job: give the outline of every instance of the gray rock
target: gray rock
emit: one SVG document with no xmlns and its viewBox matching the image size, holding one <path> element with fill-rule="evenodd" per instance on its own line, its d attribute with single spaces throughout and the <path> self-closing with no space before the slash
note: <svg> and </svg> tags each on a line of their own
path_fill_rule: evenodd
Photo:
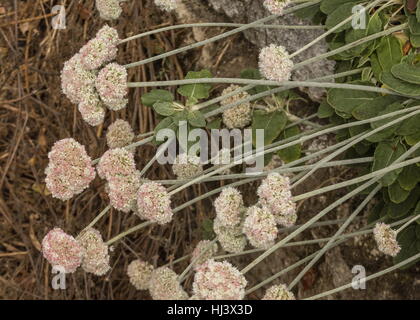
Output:
<svg viewBox="0 0 420 320">
<path fill-rule="evenodd" d="M 290 53 L 294 52 L 308 43 L 323 33 L 323 30 L 289 30 L 267 29 L 260 28 L 256 29 L 251 29 L 244 32 L 245 37 L 252 43 L 258 47 L 262 48 L 272 43 L 283 45 Z M 262 0 L 208 0 L 213 9 L 228 16 L 233 22 L 244 23 L 249 23 L 269 15 L 269 12 L 264 8 Z M 293 77 L 294 80 L 307 80 L 331 74 L 333 73 L 334 65 L 334 61 L 324 60 L 318 62 L 302 68 L 294 72 Z M 294 60 L 295 64 L 326 52 L 327 48 L 326 42 L 322 40 L 297 56 Z M 288 14 L 269 23 L 272 24 L 295 25 L 306 25 L 311 22 L 297 18 L 292 14 Z M 312 99 L 319 101 L 326 90 L 318 88 L 301 89 L 307 92 Z"/>
</svg>

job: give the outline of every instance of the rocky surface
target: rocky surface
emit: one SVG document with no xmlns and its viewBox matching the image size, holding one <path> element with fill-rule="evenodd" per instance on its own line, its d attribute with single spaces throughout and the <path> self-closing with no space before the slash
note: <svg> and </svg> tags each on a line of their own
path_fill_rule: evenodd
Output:
<svg viewBox="0 0 420 320">
<path fill-rule="evenodd" d="M 269 29 L 258 28 L 249 30 L 244 33 L 245 37 L 252 43 L 258 47 L 261 48 L 273 43 L 285 46 L 290 53 L 294 52 L 322 34 L 322 30 L 317 30 L 311 29 L 301 30 L 291 29 L 287 30 Z M 243 23 L 247 23 L 255 21 L 269 15 L 268 11 L 263 6 L 262 1 L 256 0 L 209 0 L 209 3 L 216 11 L 224 14 L 234 22 Z M 293 79 L 298 80 L 307 80 L 333 73 L 334 62 L 327 60 L 323 60 L 294 72 Z M 308 49 L 297 56 L 294 60 L 295 63 L 303 61 L 326 52 L 327 48 L 325 41 L 320 41 Z M 298 18 L 293 15 L 286 15 L 271 22 L 269 24 L 292 25 L 307 25 L 311 23 Z M 301 88 L 305 91 L 307 91 L 312 99 L 316 100 L 320 99 L 324 90 L 316 88 L 312 88 L 308 90 Z"/>
</svg>

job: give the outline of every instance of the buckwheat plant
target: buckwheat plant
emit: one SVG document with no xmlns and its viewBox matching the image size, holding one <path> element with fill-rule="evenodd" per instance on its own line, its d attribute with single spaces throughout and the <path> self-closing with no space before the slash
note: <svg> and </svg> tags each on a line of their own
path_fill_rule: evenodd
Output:
<svg viewBox="0 0 420 320">
<path fill-rule="evenodd" d="M 337 6 L 334 0 L 261 0 L 267 9 L 265 17 L 247 24 L 201 23 L 168 26 L 125 38 L 113 28 L 106 25 L 64 65 L 61 73 L 62 91 L 72 103 L 77 104 L 83 120 L 92 126 L 104 125 L 109 112 L 132 107 L 131 93 L 138 88 L 153 88 L 141 95 L 142 105 L 157 115 L 159 122 L 153 131 L 138 135 L 127 122 L 120 119 L 111 124 L 106 131 L 107 150 L 97 159 L 92 160 L 83 146 L 69 137 L 53 144 L 46 170 L 46 184 L 53 197 L 65 202 L 87 189 L 97 173 L 109 197 L 109 203 L 75 238 L 57 227 L 49 231 L 42 242 L 42 253 L 52 266 L 62 266 L 67 273 L 77 272 L 78 267 L 97 276 L 106 275 L 116 257 L 109 247 L 126 237 L 134 237 L 151 225 L 165 226 L 182 217 L 182 211 L 210 198 L 212 205 L 204 208 L 206 219 L 206 238 L 201 229 L 191 230 L 200 242 L 188 255 L 173 258 L 159 257 L 153 262 L 136 259 L 128 264 L 126 280 L 139 290 L 149 290 L 152 299 L 244 299 L 262 287 L 259 297 L 266 300 L 293 300 L 299 297 L 295 288 L 308 271 L 331 249 L 356 236 L 371 235 L 367 241 L 394 259 L 394 265 L 368 276 L 367 281 L 417 262 L 420 257 L 420 126 L 420 70 L 419 66 L 420 30 L 419 8 L 403 5 L 397 0 L 353 1 Z M 129 82 L 136 67 L 171 57 L 245 31 L 253 28 L 267 28 L 284 32 L 290 29 L 319 29 L 325 32 L 293 53 L 286 51 L 287 44 L 273 43 L 262 49 L 258 58 L 258 69 L 239 70 L 236 78 L 214 78 L 209 70 L 189 71 L 183 80 Z M 224 27 L 230 29 L 216 36 L 135 62 L 116 62 L 118 47 L 136 39 L 166 31 L 194 27 Z M 242 133 L 251 132 L 251 139 L 228 147 L 224 144 L 211 158 L 217 162 L 203 162 L 208 150 L 195 149 L 194 139 L 184 139 L 198 130 L 207 131 L 221 129 Z M 319 250 L 271 275 L 259 272 L 248 278 L 248 273 L 276 251 L 284 248 L 320 243 Z M 316 113 L 301 118 L 288 107 L 297 99 L 302 99 L 293 88 L 326 88 L 326 94 Z M 359 167 L 359 174 L 309 190 L 303 192 L 296 189 L 322 168 L 342 169 L 346 166 Z M 107 214 L 111 207 L 130 215 L 135 226 L 122 226 L 125 230 L 105 241 L 99 231 L 92 227 Z M 167 180 L 145 179 L 148 169 L 174 145 L 181 148 Z M 295 71 L 324 59 L 335 60 L 336 70 L 332 75 L 300 81 L 291 80 Z M 300 212 L 302 201 L 342 188 L 346 190 L 345 194 L 309 217 Z M 295 13 L 312 18 L 320 25 L 291 26 L 272 24 L 278 16 Z M 104 19 L 115 19 L 120 15 L 119 1 L 97 1 L 97 7 Z M 337 225 L 339 229 L 327 238 L 306 240 L 308 228 Z M 298 55 L 322 40 L 327 42 L 329 51 L 302 61 Z M 332 212 L 351 199 L 358 204 L 342 220 L 325 220 Z M 353 5 L 364 4 L 368 25 L 367 29 L 354 29 L 352 23 L 359 13 L 353 13 Z M 147 144 L 157 147 L 156 155 L 140 168 L 138 160 L 144 153 L 134 151 Z M 155 0 L 155 4 L 165 11 L 175 10 L 180 0 Z M 306 298 L 316 300 L 352 287 L 350 283 Z M 300 267 L 290 284 L 276 284 L 277 278 Z M 264 158 L 264 170 L 247 172 L 250 162 Z M 313 151 L 313 141 L 336 135 L 331 142 Z M 200 183 L 204 191 L 192 197 L 188 189 Z M 353 232 L 345 231 L 357 217 L 362 227 Z M 256 137 L 263 131 L 263 146 L 258 146 Z M 177 91 L 168 91 L 164 87 L 175 87 Z"/>
</svg>

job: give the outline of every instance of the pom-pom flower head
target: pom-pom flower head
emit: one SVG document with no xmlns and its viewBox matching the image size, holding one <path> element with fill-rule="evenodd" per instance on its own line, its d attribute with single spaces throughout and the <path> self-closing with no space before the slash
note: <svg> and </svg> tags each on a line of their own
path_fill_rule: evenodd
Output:
<svg viewBox="0 0 420 320">
<path fill-rule="evenodd" d="M 46 175 L 46 185 L 52 196 L 65 201 L 78 194 L 88 187 L 90 182 L 95 178 L 95 170 L 91 164 L 92 160 L 87 154 L 84 146 L 80 144 L 72 138 L 67 138 L 56 142 L 53 146 L 48 155 L 49 163 L 45 171 Z"/>
<path fill-rule="evenodd" d="M 394 257 L 400 252 L 401 248 L 398 243 L 397 238 L 397 232 L 388 225 L 382 222 L 376 224 L 373 231 L 374 237 L 380 251 L 387 255 Z"/>
<path fill-rule="evenodd" d="M 181 153 L 183 154 L 178 155 L 175 162 L 172 166 L 172 170 L 178 179 L 189 179 L 197 176 L 201 174 L 203 170 L 199 157 L 192 155 L 188 155 L 185 153 Z"/>
<path fill-rule="evenodd" d="M 188 295 L 183 289 L 178 281 L 178 277 L 176 273 L 170 269 L 166 267 L 162 267 L 153 271 L 150 279 L 149 286 L 149 291 L 151 295 L 153 300 L 184 300 L 188 299 Z"/>
<path fill-rule="evenodd" d="M 114 176 L 126 176 L 131 174 L 135 172 L 136 167 L 133 154 L 127 150 L 123 148 L 116 148 L 107 151 L 103 154 L 97 166 L 98 175 L 103 179 L 111 180 Z"/>
<path fill-rule="evenodd" d="M 241 211 L 244 207 L 243 200 L 241 193 L 236 189 L 231 187 L 228 187 L 223 190 L 219 196 L 214 202 L 214 206 L 215 208 L 218 221 L 223 225 L 228 226 L 233 226 L 238 225 L 241 221 Z"/>
<path fill-rule="evenodd" d="M 96 87 L 99 93 L 102 100 L 110 109 L 114 110 L 118 110 L 126 106 L 127 100 L 124 98 L 127 93 L 127 73 L 126 68 L 116 63 L 110 63 L 101 70 L 98 75 L 96 83 Z"/>
<path fill-rule="evenodd" d="M 246 237 L 242 235 L 235 235 L 227 232 L 223 232 L 218 234 L 218 240 L 220 244 L 223 249 L 224 250 L 230 253 L 238 253 L 243 252 L 246 246 L 247 242 Z"/>
<path fill-rule="evenodd" d="M 78 106 L 78 109 L 82 116 L 83 120 L 92 126 L 96 126 L 104 122 L 105 114 L 105 110 L 103 104 L 99 98 L 98 94 L 95 92 L 94 88 L 91 88 L 90 92 L 85 95 L 82 99 Z"/>
<path fill-rule="evenodd" d="M 127 270 L 127 274 L 129 278 L 130 283 L 138 290 L 145 290 L 149 289 L 149 283 L 154 269 L 152 265 L 147 262 L 143 261 L 139 259 L 135 259 L 128 266 Z"/>
<path fill-rule="evenodd" d="M 289 4 L 290 0 L 264 0 L 264 5 L 269 12 L 273 14 L 279 15 L 283 14 L 283 11 L 285 7 Z"/>
<path fill-rule="evenodd" d="M 245 220 L 244 225 L 243 231 L 252 245 L 257 248 L 267 248 L 274 244 L 274 240 L 275 240 L 277 236 L 278 230 L 276 226 L 276 222 L 274 216 L 265 208 L 261 208 L 254 206 L 249 208 L 247 212 L 247 216 Z"/>
<path fill-rule="evenodd" d="M 92 273 L 98 276 L 102 276 L 111 269 L 109 261 L 110 259 L 108 251 L 108 246 L 105 244 L 99 231 L 90 227 L 89 229 L 83 231 L 77 238 L 77 240 L 81 246 L 85 249 L 85 254 L 81 265 L 83 269 L 87 272 Z"/>
<path fill-rule="evenodd" d="M 171 207 L 170 208 L 171 202 L 170 197 L 164 186 L 158 183 L 154 182 L 146 182 L 140 186 L 137 195 L 137 208 L 139 217 L 161 224 L 169 223 L 172 219 L 173 213 Z"/>
<path fill-rule="evenodd" d="M 63 92 L 71 102 L 77 104 L 86 99 L 91 94 L 94 89 L 94 84 L 96 77 L 95 73 L 86 69 L 82 63 L 80 54 L 76 54 L 70 59 L 64 63 L 64 66 L 61 72 L 61 86 Z"/>
<path fill-rule="evenodd" d="M 108 127 L 106 137 L 107 143 L 109 148 L 113 149 L 114 148 L 120 148 L 124 147 L 128 145 L 133 141 L 134 137 L 134 133 L 130 125 L 126 120 L 118 119 Z"/>
<path fill-rule="evenodd" d="M 109 26 L 106 26 L 99 30 L 95 38 L 91 39 L 88 43 L 81 48 L 79 52 L 81 61 L 85 69 L 89 70 L 93 70 L 97 69 L 106 63 L 111 61 L 115 59 L 117 54 L 118 49 L 117 48 L 118 38 L 116 38 L 116 31 L 111 31 Z"/>
<path fill-rule="evenodd" d="M 85 252 L 84 248 L 77 242 L 75 238 L 65 233 L 61 228 L 55 228 L 49 231 L 42 241 L 42 251 L 43 255 L 49 262 L 53 267 L 59 267 L 63 268 L 65 273 L 73 273 L 81 265 Z"/>
<path fill-rule="evenodd" d="M 168 12 L 173 10 L 176 9 L 180 1 L 181 0 L 154 0 L 155 4 L 163 10 L 168 11 Z"/>
<path fill-rule="evenodd" d="M 194 278 L 193 287 L 193 292 L 199 299 L 208 300 L 243 300 L 245 293 L 245 289 L 247 282 L 244 276 L 240 272 L 239 270 L 234 267 L 227 261 L 221 262 L 217 262 L 213 260 L 209 260 L 198 267 Z"/>
<path fill-rule="evenodd" d="M 194 269 L 195 269 L 206 261 L 212 257 L 217 253 L 218 247 L 216 243 L 212 244 L 210 240 L 201 240 L 196 246 L 192 253 L 191 262 L 194 262 Z"/>
<path fill-rule="evenodd" d="M 99 12 L 101 18 L 105 20 L 113 20 L 118 19 L 121 13 L 122 13 L 122 9 L 120 5 L 120 0 L 96 0 L 96 7 Z"/>
<path fill-rule="evenodd" d="M 242 233 L 242 227 L 243 229 L 242 223 L 234 226 L 227 226 L 221 223 L 219 219 L 215 218 L 213 226 L 214 232 L 217 234 L 218 240 L 222 248 L 226 251 L 230 253 L 239 253 L 243 251 L 247 243 L 246 237 Z"/>
<path fill-rule="evenodd" d="M 116 209 L 127 213 L 135 209 L 136 201 L 137 197 L 137 193 L 140 186 L 140 172 L 136 170 L 132 173 L 128 175 L 118 175 L 110 179 L 108 183 L 110 203 Z"/>
<path fill-rule="evenodd" d="M 262 49 L 259 56 L 259 69 L 261 73 L 266 79 L 279 82 L 286 81 L 290 79 L 292 69 L 294 65 L 292 61 L 290 60 L 288 52 L 286 50 L 283 46 L 278 46 L 272 43 L 271 45 Z"/>
<path fill-rule="evenodd" d="M 243 128 L 251 123 L 252 117 L 252 110 L 250 102 L 244 102 L 234 107 L 226 110 L 222 113 L 223 122 L 229 129 L 238 128 Z M 226 106 L 230 104 L 235 103 L 243 99 L 249 98 L 250 96 L 246 91 L 242 91 L 221 101 L 221 106 Z M 223 91 L 221 96 L 227 95 L 240 88 L 239 86 L 235 85 L 231 85 Z"/>
<path fill-rule="evenodd" d="M 295 300 L 295 297 L 293 293 L 286 288 L 288 287 L 283 284 L 279 284 L 281 285 L 276 285 L 272 286 L 268 289 L 267 290 L 262 300 Z"/>
<path fill-rule="evenodd" d="M 274 216 L 277 223 L 286 227 L 289 227 L 295 224 L 297 218 L 296 211 L 296 206 L 292 199 L 290 188 L 289 178 L 283 176 L 277 173 L 270 173 L 262 182 L 257 191 L 260 203 L 263 207 L 267 207 Z"/>
</svg>

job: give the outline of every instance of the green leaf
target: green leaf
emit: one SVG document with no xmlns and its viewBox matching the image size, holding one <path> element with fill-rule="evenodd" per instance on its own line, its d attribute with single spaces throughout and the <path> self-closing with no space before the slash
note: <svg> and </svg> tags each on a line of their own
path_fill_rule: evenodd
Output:
<svg viewBox="0 0 420 320">
<path fill-rule="evenodd" d="M 185 110 L 184 110 L 176 112 L 174 115 L 172 115 L 173 122 L 178 126 L 179 126 L 181 121 L 183 121 L 187 122 L 188 120 L 188 112 Z"/>
<path fill-rule="evenodd" d="M 413 256 L 418 253 L 416 244 L 417 240 L 416 236 L 415 227 L 414 225 L 410 225 L 405 229 L 400 232 L 397 237 L 398 242 L 401 247 L 401 250 L 396 257 L 392 258 L 395 265 Z M 418 259 L 406 265 L 401 268 L 402 270 L 407 269 L 416 263 L 420 259 Z"/>
<path fill-rule="evenodd" d="M 418 200 L 418 194 L 415 193 L 419 191 L 418 187 L 416 189 L 409 193 L 409 195 L 406 200 L 400 203 L 395 203 L 391 202 L 388 206 L 387 212 L 388 212 L 389 217 L 395 220 L 396 220 L 400 219 L 404 217 L 408 214 L 410 210 L 414 208 Z"/>
<path fill-rule="evenodd" d="M 174 98 L 174 97 L 172 93 L 166 90 L 156 89 L 155 89 L 143 95 L 142 95 L 141 99 L 142 103 L 146 106 L 152 106 L 157 102 L 173 102 Z"/>
<path fill-rule="evenodd" d="M 286 163 L 288 163 L 296 160 L 300 158 L 301 154 L 301 148 L 302 148 L 301 144 L 297 144 L 287 148 L 279 150 L 278 152 L 278 156 Z M 298 126 L 296 125 L 291 127 L 284 130 L 280 135 L 281 139 L 285 139 L 290 138 L 299 134 L 300 134 L 300 130 Z"/>
<path fill-rule="evenodd" d="M 380 131 L 365 139 L 371 142 L 378 142 L 382 141 L 387 138 L 391 137 L 397 129 L 401 124 L 401 122 L 395 124 Z M 386 107 L 384 111 L 379 112 L 378 115 L 379 116 L 394 112 L 404 108 L 403 104 L 396 102 Z M 371 126 L 374 130 L 392 121 L 396 120 L 399 116 L 395 116 L 378 121 L 372 122 Z"/>
<path fill-rule="evenodd" d="M 418 2 L 417 1 L 416 15 L 417 21 L 420 22 L 420 3 Z"/>
<path fill-rule="evenodd" d="M 408 18 L 408 21 L 410 32 L 415 35 L 420 35 L 420 24 L 417 20 L 416 16 L 412 15 L 411 14 Z"/>
<path fill-rule="evenodd" d="M 385 202 L 381 201 L 377 203 L 368 215 L 367 223 L 370 224 L 374 223 L 375 222 L 381 218 L 381 212 L 384 212 L 384 203 Z"/>
<path fill-rule="evenodd" d="M 376 53 L 373 53 L 370 57 L 370 59 L 372 70 L 377 81 L 378 80 L 379 82 L 383 70 L 379 62 L 379 61 L 378 57 Z"/>
<path fill-rule="evenodd" d="M 396 133 L 399 135 L 406 136 L 418 133 L 420 130 L 420 114 L 417 114 L 407 119 L 402 121 L 401 125 L 398 129 Z"/>
<path fill-rule="evenodd" d="M 219 129 L 221 128 L 221 124 L 222 120 L 219 118 L 213 120 L 208 122 L 206 126 L 206 128 L 211 129 Z"/>
<path fill-rule="evenodd" d="M 398 181 L 401 187 L 405 190 L 410 191 L 416 187 L 417 183 L 419 183 L 420 181 L 420 169 L 418 166 L 414 165 L 409 165 L 411 166 L 404 167 L 398 178 Z"/>
<path fill-rule="evenodd" d="M 201 99 L 205 99 L 209 97 L 211 86 L 211 84 L 205 84 L 199 83 L 197 84 L 191 84 L 183 85 L 178 88 L 177 92 L 183 96 L 190 98 Z M 212 73 L 208 70 L 204 70 L 196 72 L 191 71 L 187 73 L 186 79 L 193 79 L 212 78 Z"/>
<path fill-rule="evenodd" d="M 345 4 L 337 6 L 336 4 L 335 10 L 330 13 L 327 17 L 325 24 L 327 28 L 327 29 L 331 29 L 344 20 L 348 18 L 353 14 L 352 12 L 354 5 L 354 3 L 345 3 Z M 344 30 L 351 28 L 351 21 L 350 21 L 345 24 L 334 31 L 334 33 L 338 33 Z M 322 4 L 321 7 L 322 9 Z"/>
<path fill-rule="evenodd" d="M 328 91 L 327 101 L 332 107 L 338 111 L 351 115 L 352 111 L 361 105 L 367 103 L 371 102 L 380 95 L 378 93 L 359 90 L 351 90 L 339 88 L 333 88 Z M 354 82 L 350 82 L 350 84 L 365 85 L 371 85 L 364 82 L 356 81 Z"/>
<path fill-rule="evenodd" d="M 255 110 L 253 113 L 252 125 L 254 147 L 255 145 L 256 129 L 264 129 L 264 144 L 267 145 L 272 143 L 280 134 L 283 130 L 287 122 L 287 116 L 282 110 L 278 110 L 273 112 L 268 113 L 262 110 Z"/>
<path fill-rule="evenodd" d="M 400 63 L 403 56 L 402 47 L 400 41 L 396 37 L 392 36 L 388 36 L 382 38 L 376 52 L 378 56 L 379 62 L 381 66 L 384 71 L 390 71 L 392 67 L 396 64 Z"/>
<path fill-rule="evenodd" d="M 164 142 L 165 141 L 158 141 L 156 140 L 156 136 L 159 131 L 163 129 L 170 129 L 174 131 L 175 132 L 177 128 L 176 124 L 174 123 L 172 118 L 170 117 L 166 117 L 168 118 L 165 118 L 161 121 L 158 124 L 155 128 L 154 131 L 153 143 L 157 145 L 158 145 Z"/>
<path fill-rule="evenodd" d="M 326 99 L 320 103 L 318 110 L 317 115 L 320 119 L 327 118 L 333 115 L 334 114 L 334 110 L 328 103 Z"/>
<path fill-rule="evenodd" d="M 249 79 L 258 80 L 263 79 L 263 78 L 258 69 L 248 68 L 250 69 L 245 69 L 241 71 L 240 76 L 243 79 Z M 253 94 L 252 95 L 264 92 L 272 89 L 273 87 L 261 85 L 259 85 L 247 91 L 249 92 L 247 93 Z"/>
<path fill-rule="evenodd" d="M 401 80 L 412 83 L 416 84 L 420 84 L 420 66 L 408 64 L 409 63 L 400 63 L 395 65 L 391 68 L 391 72 L 393 76 Z"/>
<path fill-rule="evenodd" d="M 416 133 L 411 135 L 405 136 L 405 140 L 408 145 L 412 146 L 419 142 L 420 140 L 420 131 Z"/>
<path fill-rule="evenodd" d="M 353 5 L 359 3 L 363 2 L 363 0 L 323 0 L 321 3 L 320 8 L 322 12 L 326 14 L 330 14 L 340 6 L 341 6 L 348 3 L 352 3 Z"/>
<path fill-rule="evenodd" d="M 401 188 L 400 184 L 397 181 L 388 187 L 388 193 L 391 201 L 395 203 L 400 203 L 406 200 L 410 193 L 410 192 L 402 188 Z"/>
<path fill-rule="evenodd" d="M 390 73 L 392 72 L 384 72 L 381 74 L 381 78 L 380 80 L 387 86 L 394 91 L 398 93 L 406 95 L 419 96 L 420 94 L 420 86 L 403 81 L 395 77 Z"/>
<path fill-rule="evenodd" d="M 380 96 L 366 102 L 355 108 L 352 113 L 353 117 L 359 120 L 365 120 L 370 118 L 375 117 L 389 105 L 401 99 L 397 96 L 393 95 L 387 95 L 385 96 Z"/>
<path fill-rule="evenodd" d="M 170 116 L 175 113 L 175 109 L 173 103 L 171 102 L 157 102 L 153 105 L 153 109 L 159 114 L 165 116 Z"/>
<path fill-rule="evenodd" d="M 420 46 L 420 35 L 418 35 L 410 34 L 410 41 L 411 45 L 415 48 L 419 48 Z"/>
<path fill-rule="evenodd" d="M 196 111 L 190 111 L 188 114 L 187 118 L 189 123 L 194 126 L 199 128 L 207 126 L 206 125 L 206 121 L 203 115 L 199 110 L 194 110 Z"/>
<path fill-rule="evenodd" d="M 376 171 L 385 168 L 389 166 L 403 154 L 406 150 L 405 146 L 397 141 L 398 142 L 393 142 L 385 141 L 378 144 L 375 150 L 372 171 Z M 387 173 L 383 178 L 382 176 L 381 182 L 383 186 L 388 186 L 394 183 L 402 169 L 398 169 Z"/>
</svg>

